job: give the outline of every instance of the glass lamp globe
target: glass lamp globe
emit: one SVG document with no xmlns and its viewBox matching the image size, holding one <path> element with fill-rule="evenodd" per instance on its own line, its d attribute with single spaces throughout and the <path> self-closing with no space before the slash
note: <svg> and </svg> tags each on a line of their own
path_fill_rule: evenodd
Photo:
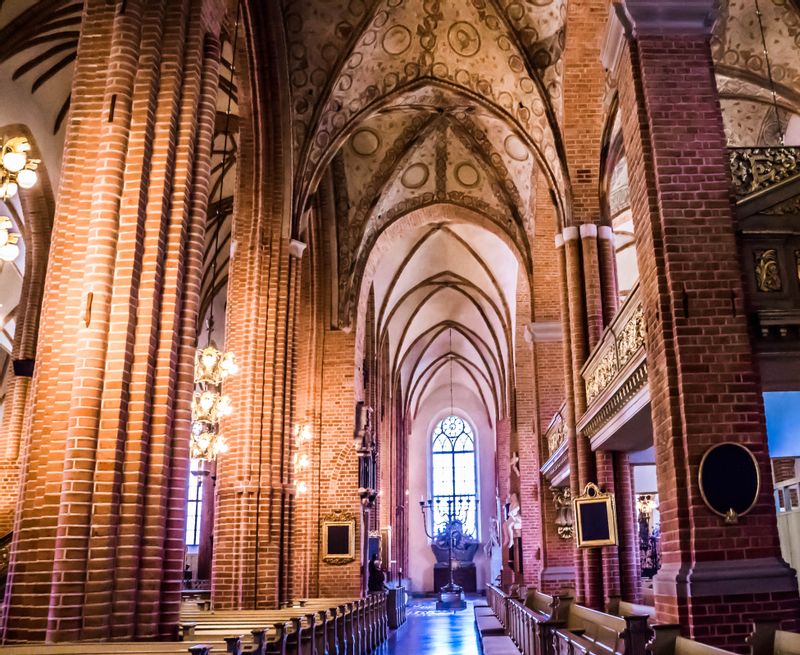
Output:
<svg viewBox="0 0 800 655">
<path fill-rule="evenodd" d="M 219 398 L 217 409 L 220 416 L 225 417 L 231 415 L 233 411 L 233 407 L 229 396 L 226 395 Z"/>
<path fill-rule="evenodd" d="M 7 243 L 0 248 L 0 257 L 3 261 L 10 262 L 16 260 L 19 255 L 20 251 L 19 246 L 14 243 Z"/>
<path fill-rule="evenodd" d="M 24 189 L 29 189 L 33 187 L 38 180 L 38 175 L 34 169 L 23 168 L 17 175 L 17 182 L 20 187 Z"/>
<path fill-rule="evenodd" d="M 24 168 L 27 162 L 27 156 L 24 152 L 20 152 L 9 150 L 3 154 L 2 161 L 3 168 L 12 173 L 18 173 Z"/>
<path fill-rule="evenodd" d="M 0 196 L 5 199 L 9 199 L 15 196 L 18 190 L 18 185 L 14 182 L 10 180 L 4 180 L 0 185 Z"/>
</svg>

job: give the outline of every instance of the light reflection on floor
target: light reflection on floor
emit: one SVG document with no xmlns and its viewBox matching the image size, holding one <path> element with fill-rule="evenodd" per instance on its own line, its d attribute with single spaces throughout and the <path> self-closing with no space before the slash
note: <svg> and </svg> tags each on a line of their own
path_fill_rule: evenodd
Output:
<svg viewBox="0 0 800 655">
<path fill-rule="evenodd" d="M 413 599 L 408 607 L 406 623 L 397 630 L 392 632 L 387 642 L 376 652 L 383 655 L 480 655 L 472 605 L 473 600 L 469 600 L 466 609 L 458 612 L 435 611 L 435 599 Z"/>
</svg>

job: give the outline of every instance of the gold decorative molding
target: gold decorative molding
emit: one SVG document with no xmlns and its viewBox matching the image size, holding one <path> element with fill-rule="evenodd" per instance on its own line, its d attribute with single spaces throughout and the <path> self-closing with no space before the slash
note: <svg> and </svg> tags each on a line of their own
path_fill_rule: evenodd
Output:
<svg viewBox="0 0 800 655">
<path fill-rule="evenodd" d="M 560 538 L 566 540 L 572 540 L 574 533 L 572 495 L 569 487 L 552 487 L 551 490 L 556 511 L 555 525 Z"/>
<path fill-rule="evenodd" d="M 729 150 L 730 166 L 733 179 L 734 190 L 739 199 L 764 191 L 773 186 L 800 175 L 800 147 L 763 147 L 761 148 L 733 148 Z"/>
<path fill-rule="evenodd" d="M 581 432 L 588 438 L 592 438 L 620 412 L 626 405 L 647 383 L 648 377 L 646 361 L 643 360 L 626 378 L 619 388 L 595 412 L 591 419 L 582 427 Z"/>
<path fill-rule="evenodd" d="M 754 263 L 754 270 L 756 282 L 756 287 L 759 292 L 768 293 L 780 292 L 783 287 L 780 272 L 777 249 L 773 248 L 757 250 L 753 251 Z"/>
<path fill-rule="evenodd" d="M 346 511 L 336 510 L 323 517 L 321 521 L 322 543 L 322 562 L 333 565 L 345 565 L 355 561 L 356 523 L 355 516 Z"/>
<path fill-rule="evenodd" d="M 640 301 L 640 295 L 637 287 L 631 293 L 616 318 L 608 328 L 584 367 L 582 374 L 584 379 L 587 401 L 590 404 L 611 386 L 623 370 L 646 346 L 646 330 L 643 307 Z"/>
<path fill-rule="evenodd" d="M 548 448 L 548 457 L 551 457 L 567 439 L 567 427 L 560 410 L 553 418 L 546 432 L 546 437 Z"/>
<path fill-rule="evenodd" d="M 795 268 L 796 276 L 799 283 L 800 281 L 800 249 L 794 251 L 795 264 Z"/>
</svg>

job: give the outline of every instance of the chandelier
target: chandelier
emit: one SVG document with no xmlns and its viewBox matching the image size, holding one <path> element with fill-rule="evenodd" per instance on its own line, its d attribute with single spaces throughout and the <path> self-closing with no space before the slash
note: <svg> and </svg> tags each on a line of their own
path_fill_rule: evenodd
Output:
<svg viewBox="0 0 800 655">
<path fill-rule="evenodd" d="M 13 224 L 10 218 L 6 216 L 0 216 L 0 260 L 8 262 L 16 260 L 20 251 L 18 243 L 21 235 L 11 232 Z"/>
<path fill-rule="evenodd" d="M 233 353 L 222 353 L 210 342 L 209 345 L 197 351 L 195 361 L 195 389 L 192 405 L 191 458 L 214 461 L 219 454 L 227 451 L 227 444 L 220 430 L 221 419 L 232 414 L 233 408 L 230 398 L 222 393 L 222 384 L 224 380 L 239 371 Z"/>
<path fill-rule="evenodd" d="M 28 189 L 34 186 L 38 179 L 37 168 L 41 160 L 28 158 L 31 147 L 29 141 L 24 137 L 13 137 L 4 142 L 0 151 L 0 196 L 4 201 L 13 198 L 17 193 L 19 188 Z"/>
</svg>

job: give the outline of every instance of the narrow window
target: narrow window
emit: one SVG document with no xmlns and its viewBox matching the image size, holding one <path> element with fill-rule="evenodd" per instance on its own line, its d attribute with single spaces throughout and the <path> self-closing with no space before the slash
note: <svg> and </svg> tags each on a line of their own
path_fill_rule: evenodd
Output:
<svg viewBox="0 0 800 655">
<path fill-rule="evenodd" d="M 465 535 L 477 538 L 477 507 L 476 466 L 474 436 L 471 428 L 462 418 L 450 415 L 437 424 L 432 437 L 432 494 L 434 505 L 432 516 L 434 534 L 441 532 L 447 526 L 449 510 L 453 513 L 456 520 L 461 521 Z"/>
</svg>

